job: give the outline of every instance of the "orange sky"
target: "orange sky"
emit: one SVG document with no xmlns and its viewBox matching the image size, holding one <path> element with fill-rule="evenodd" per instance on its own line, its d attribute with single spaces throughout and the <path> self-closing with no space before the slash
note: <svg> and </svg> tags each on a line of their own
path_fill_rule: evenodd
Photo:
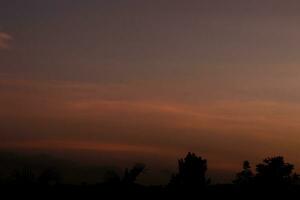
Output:
<svg viewBox="0 0 300 200">
<path fill-rule="evenodd" d="M 300 71 L 299 42 L 300 2 L 292 0 L 230 0 L 226 1 L 212 0 L 191 0 L 187 1 L 173 0 L 160 1 L 148 0 L 128 0 L 118 1 L 92 0 L 88 2 L 67 0 L 36 1 L 32 0 L 16 3 L 9 0 L 3 0 L 0 9 L 0 148 L 5 149 L 20 149 L 41 152 L 53 149 L 80 151 L 88 150 L 110 154 L 124 154 L 124 160 L 135 162 L 136 154 L 145 155 L 144 161 L 175 167 L 177 158 L 181 157 L 188 151 L 193 151 L 208 159 L 210 168 L 231 171 L 239 169 L 244 158 L 256 162 L 267 156 L 281 154 L 300 168 L 300 161 L 297 156 L 300 149 L 300 87 L 299 83 Z"/>
<path fill-rule="evenodd" d="M 1 109 L 1 141 L 0 148 L 5 149 L 35 149 L 41 152 L 48 150 L 92 150 L 97 152 L 118 153 L 124 153 L 131 161 L 130 154 L 138 154 L 165 158 L 166 166 L 174 166 L 178 158 L 188 151 L 195 151 L 209 160 L 212 169 L 231 170 L 237 170 L 244 159 L 250 159 L 256 162 L 269 155 L 283 155 L 298 164 L 299 139 L 298 132 L 300 128 L 299 121 L 300 105 L 296 103 L 290 103 L 278 101 L 254 100 L 232 100 L 228 99 L 190 103 L 161 99 L 160 96 L 150 99 L 139 96 L 134 97 L 129 94 L 139 92 L 139 86 L 83 84 L 73 82 L 26 80 L 10 79 L 6 77 L 1 79 L 1 97 L 0 101 Z M 118 100 L 115 96 L 122 94 L 123 98 Z"/>
</svg>

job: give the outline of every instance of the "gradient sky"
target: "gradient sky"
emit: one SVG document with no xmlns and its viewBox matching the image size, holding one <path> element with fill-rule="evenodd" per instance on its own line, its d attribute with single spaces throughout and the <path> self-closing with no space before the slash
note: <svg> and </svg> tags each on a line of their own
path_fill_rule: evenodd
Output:
<svg viewBox="0 0 300 200">
<path fill-rule="evenodd" d="M 300 2 L 296 0 L 186 0 L 92 0 L 86 1 L 72 0 L 28 0 L 24 1 L 0 0 L 0 147 L 4 149 L 34 149 L 38 152 L 49 150 L 73 150 L 77 152 L 88 150 L 122 157 L 121 161 L 135 161 L 137 154 L 142 161 L 167 167 L 176 165 L 176 159 L 183 156 L 187 151 L 193 151 L 208 159 L 210 169 L 215 170 L 232 171 L 239 169 L 243 160 L 247 159 L 256 162 L 269 155 L 284 155 L 287 159 L 300 167 L 299 153 L 300 149 L 300 54 Z"/>
</svg>

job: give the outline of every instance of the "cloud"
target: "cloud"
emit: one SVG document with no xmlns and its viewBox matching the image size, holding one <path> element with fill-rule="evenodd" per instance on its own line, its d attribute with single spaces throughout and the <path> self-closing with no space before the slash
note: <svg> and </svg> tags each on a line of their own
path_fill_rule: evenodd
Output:
<svg viewBox="0 0 300 200">
<path fill-rule="evenodd" d="M 224 169 L 233 163 L 237 166 L 245 158 L 253 160 L 280 152 L 284 155 L 289 155 L 288 159 L 297 160 L 293 156 L 299 151 L 300 109 L 300 103 L 271 100 L 239 100 L 235 99 L 189 102 L 172 101 L 167 99 L 148 98 L 157 94 L 148 89 L 149 95 L 134 95 L 141 94 L 140 89 L 136 85 L 124 84 L 97 84 L 62 81 L 50 81 L 14 79 L 0 73 L 0 142 L 0 148 L 25 148 L 47 149 L 53 147 L 60 149 L 64 148 L 72 150 L 76 149 L 84 151 L 110 152 L 114 153 L 123 152 L 128 153 L 128 157 L 138 154 L 154 154 L 162 158 L 170 156 L 170 163 L 187 151 L 194 151 L 209 159 L 211 167 L 218 166 L 222 161 Z"/>
<path fill-rule="evenodd" d="M 13 39 L 13 37 L 9 34 L 4 32 L 0 32 L 0 49 L 8 49 L 10 47 L 10 43 Z"/>
</svg>

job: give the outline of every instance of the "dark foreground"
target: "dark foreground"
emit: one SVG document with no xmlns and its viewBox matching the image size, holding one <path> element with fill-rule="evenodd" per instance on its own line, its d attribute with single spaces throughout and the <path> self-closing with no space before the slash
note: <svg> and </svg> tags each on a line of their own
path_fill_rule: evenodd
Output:
<svg viewBox="0 0 300 200">
<path fill-rule="evenodd" d="M 225 199 L 275 199 L 279 198 L 286 199 L 300 199 L 300 186 L 294 186 L 287 188 L 272 188 L 262 187 L 242 188 L 229 183 L 228 185 L 212 185 L 205 188 L 192 189 L 174 188 L 155 186 L 147 186 L 136 185 L 128 187 L 123 187 L 103 185 L 67 185 L 45 186 L 23 186 L 11 185 L 1 186 L 1 195 L 6 198 L 2 199 L 22 198 L 39 199 L 56 199 L 60 198 L 69 199 L 117 199 L 174 199 Z"/>
<path fill-rule="evenodd" d="M 147 186 L 138 184 L 137 179 L 145 170 L 145 164 L 137 164 L 130 168 L 125 169 L 123 174 L 119 174 L 113 171 L 108 171 L 105 176 L 102 182 L 95 184 L 81 183 L 83 184 L 66 184 L 63 180 L 63 174 L 58 170 L 54 168 L 49 168 L 39 172 L 36 172 L 33 167 L 25 167 L 13 170 L 8 174 L 3 174 L 2 182 L 0 180 L 0 199 L 10 199 L 15 198 L 22 199 L 26 198 L 31 199 L 114 199 L 196 199 L 276 199 L 300 199 L 300 182 L 299 175 L 294 172 L 294 165 L 286 162 L 282 156 L 265 158 L 262 163 L 257 164 L 254 171 L 252 169 L 249 161 L 244 161 L 241 171 L 236 174 L 236 177 L 231 184 L 212 184 L 210 178 L 206 177 L 207 165 L 207 160 L 197 156 L 193 153 L 188 153 L 186 157 L 178 160 L 178 171 L 171 176 L 168 184 L 163 186 Z"/>
</svg>

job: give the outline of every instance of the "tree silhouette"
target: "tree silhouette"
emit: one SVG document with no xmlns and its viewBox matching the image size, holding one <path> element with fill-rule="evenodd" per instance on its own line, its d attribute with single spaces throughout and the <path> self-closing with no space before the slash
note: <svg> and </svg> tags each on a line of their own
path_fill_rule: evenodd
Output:
<svg viewBox="0 0 300 200">
<path fill-rule="evenodd" d="M 285 162 L 283 157 L 280 156 L 276 157 L 266 158 L 263 162 L 263 163 L 257 165 L 256 168 L 256 173 L 257 171 L 256 177 L 256 181 L 258 181 L 258 184 L 265 184 L 271 186 L 279 186 L 290 185 L 295 179 L 297 175 L 293 174 L 294 167 L 292 164 L 286 163 Z"/>
<path fill-rule="evenodd" d="M 185 158 L 183 159 L 178 160 L 178 168 L 179 172 L 176 174 L 172 176 L 170 183 L 171 186 L 178 186 L 186 188 L 198 188 L 203 187 L 208 184 L 208 180 L 205 175 L 207 170 L 207 162 L 206 160 L 196 156 L 194 153 L 189 152 Z"/>
<path fill-rule="evenodd" d="M 116 185 L 114 186 L 121 184 L 129 186 L 135 184 L 136 181 L 139 175 L 143 173 L 145 170 L 145 165 L 141 163 L 137 163 L 130 169 L 126 168 L 124 172 L 123 176 L 121 176 L 116 172 L 112 170 L 106 172 L 106 173 L 104 176 L 104 183 L 111 185 Z"/>
<path fill-rule="evenodd" d="M 299 177 L 294 171 L 294 167 L 291 163 L 286 163 L 283 157 L 270 157 L 263 160 L 263 162 L 256 165 L 256 171 L 252 171 L 251 166 L 249 161 L 244 161 L 241 171 L 236 174 L 236 178 L 233 182 L 234 184 L 223 183 L 219 184 L 210 184 L 206 176 L 207 168 L 207 160 L 200 157 L 193 153 L 189 152 L 184 158 L 178 160 L 178 172 L 171 177 L 168 187 L 161 185 L 152 185 L 150 186 L 138 184 L 137 179 L 145 170 L 145 164 L 136 164 L 130 168 L 125 169 L 123 174 L 116 170 L 119 168 L 112 168 L 105 174 L 103 183 L 84 182 L 80 186 L 74 182 L 67 184 L 60 184 L 62 180 L 61 174 L 54 168 L 49 168 L 41 172 L 37 178 L 33 172 L 40 172 L 45 166 L 40 167 L 26 162 L 26 166 L 31 166 L 34 168 L 24 167 L 14 171 L 11 177 L 7 176 L 7 169 L 3 168 L 0 172 L 6 175 L 3 184 L 0 179 L 0 183 L 2 191 L 13 192 L 17 190 L 42 194 L 72 194 L 75 198 L 78 195 L 101 195 L 102 198 L 105 194 L 111 197 L 115 195 L 122 195 L 121 198 L 128 197 L 125 195 L 137 195 L 141 198 L 163 197 L 170 198 L 200 198 L 204 199 L 209 198 L 226 198 L 233 199 L 244 198 L 255 199 L 259 197 L 266 197 L 269 199 L 280 196 L 288 199 L 288 195 L 299 195 L 300 190 Z M 74 172 L 83 172 L 77 170 Z M 24 193 L 18 192 L 22 195 Z M 55 185 L 55 187 L 50 186 Z"/>
<path fill-rule="evenodd" d="M 248 185 L 252 183 L 253 181 L 254 175 L 251 169 L 250 162 L 246 160 L 245 162 L 244 160 L 243 166 L 243 170 L 241 172 L 237 173 L 236 178 L 233 182 L 236 184 L 246 186 L 244 185 Z"/>
<path fill-rule="evenodd" d="M 140 174 L 144 172 L 145 168 L 145 165 L 141 163 L 137 163 L 139 164 L 135 164 L 131 169 L 126 168 L 124 174 L 122 181 L 122 183 L 127 184 L 125 185 L 129 185 L 134 184 L 137 178 Z"/>
</svg>

